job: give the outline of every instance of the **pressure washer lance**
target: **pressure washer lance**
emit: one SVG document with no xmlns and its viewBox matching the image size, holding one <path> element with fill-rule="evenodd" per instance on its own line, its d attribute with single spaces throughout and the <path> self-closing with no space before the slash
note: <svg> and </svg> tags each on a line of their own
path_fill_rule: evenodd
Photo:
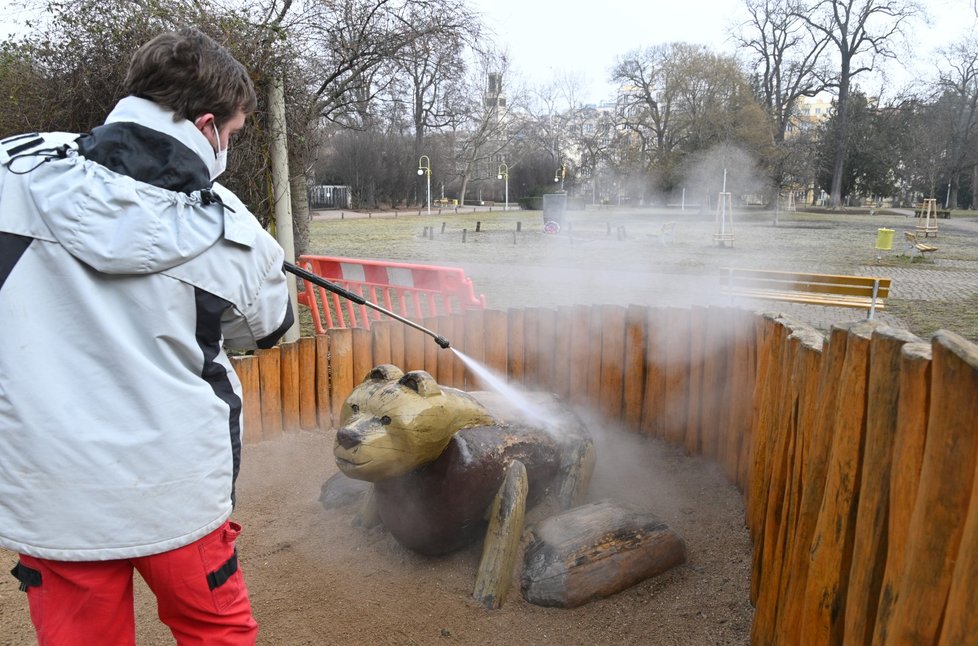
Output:
<svg viewBox="0 0 978 646">
<path fill-rule="evenodd" d="M 432 331 L 414 322 L 365 299 L 361 296 L 329 281 L 290 262 L 284 262 L 283 269 L 299 277 L 360 305 L 367 306 L 422 332 L 432 337 L 441 348 L 447 349 L 451 346 L 448 340 Z"/>
</svg>

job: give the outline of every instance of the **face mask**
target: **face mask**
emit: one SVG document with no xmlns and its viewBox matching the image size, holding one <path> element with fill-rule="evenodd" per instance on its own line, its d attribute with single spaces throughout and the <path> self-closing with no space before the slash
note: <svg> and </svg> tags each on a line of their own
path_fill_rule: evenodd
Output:
<svg viewBox="0 0 978 646">
<path fill-rule="evenodd" d="M 228 148 L 220 149 L 220 135 L 216 125 L 212 122 L 214 129 L 216 139 L 218 143 L 218 149 L 215 153 L 215 159 L 210 168 L 210 177 L 212 181 L 219 176 L 226 170 Z"/>
</svg>

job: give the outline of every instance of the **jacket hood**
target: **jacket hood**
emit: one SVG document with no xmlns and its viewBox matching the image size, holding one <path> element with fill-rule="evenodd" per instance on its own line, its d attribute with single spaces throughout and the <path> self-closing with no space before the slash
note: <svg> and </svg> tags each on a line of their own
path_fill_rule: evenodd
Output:
<svg viewBox="0 0 978 646">
<path fill-rule="evenodd" d="M 206 139 L 188 120 L 175 120 L 173 114 L 144 99 L 129 96 L 118 104 L 103 126 L 60 149 L 62 153 L 43 162 L 25 176 L 26 189 L 47 229 L 72 255 L 100 272 L 114 274 L 137 274 L 162 272 L 197 256 L 225 236 L 226 212 L 219 200 L 251 217 L 231 193 L 216 185 L 210 186 L 206 158 L 215 154 Z M 37 161 L 14 160 L 18 163 L 33 164 Z M 51 152 L 50 144 L 37 149 Z"/>
</svg>

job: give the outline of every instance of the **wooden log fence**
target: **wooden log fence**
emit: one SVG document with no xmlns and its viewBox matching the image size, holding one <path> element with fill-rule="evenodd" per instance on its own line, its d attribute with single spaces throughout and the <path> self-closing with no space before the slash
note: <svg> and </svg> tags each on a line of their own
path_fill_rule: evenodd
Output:
<svg viewBox="0 0 978 646">
<path fill-rule="evenodd" d="M 602 305 L 473 311 L 420 322 L 512 384 L 556 393 L 573 406 L 596 414 L 610 426 L 678 446 L 714 461 L 745 496 L 745 521 L 754 549 L 750 599 L 755 606 L 753 644 L 964 644 L 978 634 L 978 430 L 978 346 L 942 330 L 928 342 L 870 320 L 834 327 L 827 337 L 788 318 L 717 307 L 684 309 Z M 336 427 L 344 399 L 375 363 L 392 362 L 406 370 L 425 369 L 441 384 L 471 390 L 487 387 L 452 351 L 440 349 L 429 336 L 400 324 L 377 322 L 369 329 L 331 329 L 326 334 L 231 359 L 244 389 L 245 443 L 274 439 L 297 430 L 324 432 Z"/>
</svg>

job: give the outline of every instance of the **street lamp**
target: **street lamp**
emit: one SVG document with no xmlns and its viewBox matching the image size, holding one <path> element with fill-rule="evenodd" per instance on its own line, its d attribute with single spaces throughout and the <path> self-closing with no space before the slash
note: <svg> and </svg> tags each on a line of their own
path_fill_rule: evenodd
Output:
<svg viewBox="0 0 978 646">
<path fill-rule="evenodd" d="M 430 181 L 431 173 L 430 160 L 427 155 L 422 155 L 419 160 L 418 176 L 425 175 L 427 176 L 427 214 L 430 215 L 431 211 L 431 192 Z"/>
<path fill-rule="evenodd" d="M 564 179 L 566 175 L 566 163 L 562 163 L 560 167 L 555 170 L 554 183 L 560 182 L 560 190 L 563 191 L 564 189 Z"/>
<path fill-rule="evenodd" d="M 505 200 L 504 211 L 508 211 L 508 165 L 505 163 L 500 163 L 498 168 L 497 179 L 505 179 Z"/>
</svg>

